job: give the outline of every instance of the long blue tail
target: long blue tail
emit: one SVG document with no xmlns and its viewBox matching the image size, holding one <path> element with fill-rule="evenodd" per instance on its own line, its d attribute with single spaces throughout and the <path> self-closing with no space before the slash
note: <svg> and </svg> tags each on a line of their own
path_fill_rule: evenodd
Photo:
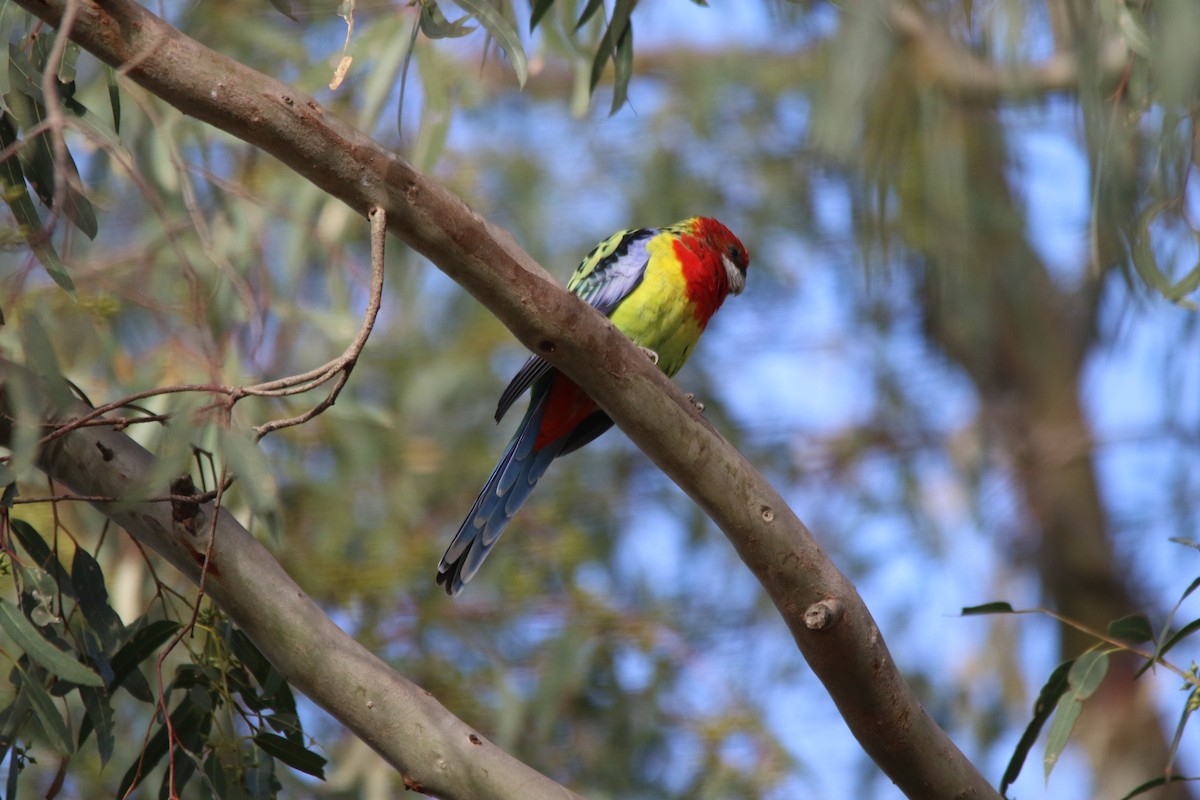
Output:
<svg viewBox="0 0 1200 800">
<path fill-rule="evenodd" d="M 438 566 L 437 583 L 445 586 L 448 595 L 457 595 L 476 572 L 513 516 L 529 497 L 534 487 L 549 465 L 560 453 L 569 436 L 550 442 L 537 452 L 533 450 L 549 391 L 535 392 L 524 418 L 442 558 Z"/>
</svg>

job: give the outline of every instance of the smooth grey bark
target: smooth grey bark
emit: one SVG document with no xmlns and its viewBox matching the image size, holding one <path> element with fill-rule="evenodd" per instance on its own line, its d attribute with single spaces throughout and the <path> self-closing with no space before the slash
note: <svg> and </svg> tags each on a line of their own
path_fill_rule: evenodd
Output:
<svg viewBox="0 0 1200 800">
<path fill-rule="evenodd" d="M 425 256 L 479 300 L 527 346 L 567 373 L 607 411 L 620 428 L 717 523 L 772 599 L 800 649 L 866 752 L 909 798 L 997 798 L 997 793 L 927 714 L 901 676 L 872 617 L 849 580 L 837 570 L 795 514 L 759 472 L 700 416 L 678 389 L 602 316 L 554 283 L 510 237 L 473 212 L 460 199 L 361 132 L 325 112 L 314 99 L 195 42 L 129 0 L 17 0 L 20 5 L 56 27 L 71 9 L 70 37 L 119 72 L 183 111 L 264 150 L 362 215 L 375 205 L 386 209 L 390 232 Z M 272 624 L 256 624 L 246 632 L 289 678 L 306 655 L 273 639 Z M 457 737 L 445 739 L 437 761 L 474 758 Z M 362 720 L 363 710 L 330 704 L 331 714 Z M 419 736 L 433 732 L 422 728 L 399 732 L 391 719 L 378 721 L 396 734 Z M 499 775 L 487 791 L 462 797 L 502 796 Z M 42 461 L 51 475 L 60 469 L 52 452 Z M 439 774 L 431 764 L 423 764 L 421 775 Z M 252 616 L 254 604 L 237 606 Z M 378 749 L 381 735 L 366 740 Z"/>
</svg>

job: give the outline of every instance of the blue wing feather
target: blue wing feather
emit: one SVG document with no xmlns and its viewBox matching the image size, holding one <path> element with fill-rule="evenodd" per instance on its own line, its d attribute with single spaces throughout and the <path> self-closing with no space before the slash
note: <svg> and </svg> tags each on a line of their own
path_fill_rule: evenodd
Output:
<svg viewBox="0 0 1200 800">
<path fill-rule="evenodd" d="M 498 539 L 512 517 L 530 496 L 534 487 L 552 461 L 559 455 L 566 438 L 548 444 L 539 450 L 533 450 L 548 394 L 548 384 L 535 389 L 534 398 L 521 423 L 439 563 L 436 583 L 444 584 L 449 594 L 457 594 L 477 570 Z"/>
</svg>

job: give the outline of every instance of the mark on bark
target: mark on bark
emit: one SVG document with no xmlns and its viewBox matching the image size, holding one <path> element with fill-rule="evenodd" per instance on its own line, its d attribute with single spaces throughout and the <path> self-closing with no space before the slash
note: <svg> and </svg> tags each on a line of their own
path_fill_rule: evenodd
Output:
<svg viewBox="0 0 1200 800">
<path fill-rule="evenodd" d="M 842 604 L 835 598 L 827 598 L 812 605 L 805 611 L 804 620 L 806 627 L 811 630 L 818 631 L 828 630 L 836 625 L 841 618 L 843 613 Z"/>
</svg>

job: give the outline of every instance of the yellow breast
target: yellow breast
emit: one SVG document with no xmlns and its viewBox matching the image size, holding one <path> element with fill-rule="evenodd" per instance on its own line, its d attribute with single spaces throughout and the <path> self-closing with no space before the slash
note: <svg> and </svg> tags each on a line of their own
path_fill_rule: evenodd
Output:
<svg viewBox="0 0 1200 800">
<path fill-rule="evenodd" d="M 702 331 L 687 297 L 684 275 L 674 252 L 671 237 L 660 235 L 648 242 L 649 259 L 642 282 L 610 315 L 615 326 L 637 344 L 655 351 L 659 357 L 659 367 L 669 376 L 673 375 L 681 368 L 697 342 Z"/>
</svg>

